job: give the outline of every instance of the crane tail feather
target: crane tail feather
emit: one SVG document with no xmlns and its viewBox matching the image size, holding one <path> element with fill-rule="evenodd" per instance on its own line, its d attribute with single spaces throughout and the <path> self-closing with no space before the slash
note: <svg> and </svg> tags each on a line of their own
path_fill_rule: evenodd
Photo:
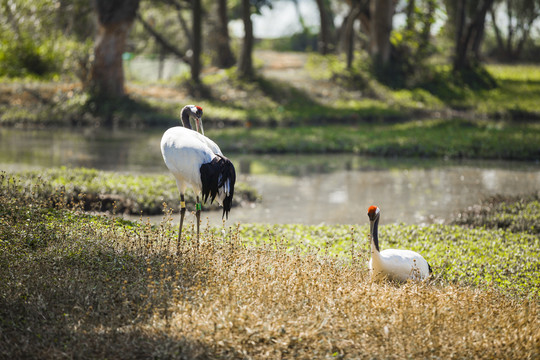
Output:
<svg viewBox="0 0 540 360">
<path fill-rule="evenodd" d="M 222 218 L 224 217 L 228 218 L 228 214 L 232 206 L 232 201 L 234 193 L 234 186 L 236 178 L 235 168 L 230 160 L 224 156 L 217 154 L 210 163 L 203 164 L 200 168 L 202 187 L 202 197 L 205 204 L 209 197 L 212 204 L 220 189 L 225 195 L 223 202 L 223 213 Z"/>
</svg>

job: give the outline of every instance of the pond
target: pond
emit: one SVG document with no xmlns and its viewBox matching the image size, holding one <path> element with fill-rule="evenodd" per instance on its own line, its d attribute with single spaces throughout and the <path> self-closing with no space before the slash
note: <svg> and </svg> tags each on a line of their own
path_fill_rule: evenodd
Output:
<svg viewBox="0 0 540 360">
<path fill-rule="evenodd" d="M 371 158 L 349 155 L 243 155 L 227 154 L 235 164 L 239 181 L 245 182 L 256 188 L 262 198 L 262 202 L 231 210 L 228 224 L 239 222 L 324 224 L 367 224 L 366 208 L 375 203 L 382 211 L 381 224 L 399 222 L 410 224 L 443 223 L 450 221 L 454 215 L 492 194 L 515 195 L 540 192 L 540 164 L 535 162 L 477 161 L 449 161 L 439 160 Z M 11 129 L 0 129 L 0 170 L 15 170 L 62 166 L 75 167 L 88 167 L 125 173 L 168 173 L 158 149 L 162 131 L 150 130 L 122 130 L 115 131 L 93 130 L 39 130 L 27 131 Z M 203 216 L 213 225 L 221 224 L 221 212 L 207 212 Z"/>
</svg>

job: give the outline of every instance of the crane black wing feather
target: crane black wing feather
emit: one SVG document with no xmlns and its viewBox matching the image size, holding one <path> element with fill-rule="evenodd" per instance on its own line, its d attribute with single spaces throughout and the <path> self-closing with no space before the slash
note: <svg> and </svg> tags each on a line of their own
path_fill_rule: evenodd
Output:
<svg viewBox="0 0 540 360">
<path fill-rule="evenodd" d="M 209 196 L 212 203 L 217 195 L 220 188 L 224 187 L 227 181 L 229 181 L 229 186 L 228 191 L 223 200 L 223 216 L 227 217 L 232 205 L 232 201 L 234 193 L 234 186 L 236 178 L 235 168 L 230 160 L 224 156 L 217 154 L 212 160 L 213 161 L 201 165 L 200 169 L 202 186 L 202 196 L 205 204 Z"/>
</svg>

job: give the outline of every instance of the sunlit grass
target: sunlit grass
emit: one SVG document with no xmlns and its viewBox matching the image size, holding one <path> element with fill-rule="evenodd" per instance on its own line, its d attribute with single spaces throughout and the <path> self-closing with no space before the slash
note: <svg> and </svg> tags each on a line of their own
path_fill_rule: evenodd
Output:
<svg viewBox="0 0 540 360">
<path fill-rule="evenodd" d="M 262 128 L 247 129 L 243 128 L 230 128 L 208 132 L 220 145 L 224 151 L 242 153 L 329 153 L 344 152 L 366 155 L 389 156 L 504 159 L 523 159 L 534 160 L 539 158 L 540 129 L 535 123 L 516 124 L 500 122 L 496 123 L 485 121 L 470 121 L 455 119 L 439 119 L 390 124 L 382 123 L 361 124 L 353 126 L 301 126 L 293 128 L 275 128 L 270 130 Z"/>
<path fill-rule="evenodd" d="M 168 208 L 176 212 L 180 205 L 179 194 L 174 178 L 168 174 L 137 174 L 122 174 L 86 168 L 73 168 L 62 167 L 12 173 L 19 181 L 19 186 L 29 188 L 36 187 L 36 196 L 47 199 L 52 194 L 62 191 L 65 203 L 78 204 L 87 210 L 106 211 L 120 213 L 153 215 L 162 214 Z M 251 202 L 257 201 L 258 195 L 254 189 L 244 183 L 237 182 L 233 207 L 244 201 Z M 190 189 L 186 194 L 186 200 L 194 204 L 196 198 Z M 206 203 L 205 208 L 216 208 L 217 204 Z"/>
<path fill-rule="evenodd" d="M 527 82 L 540 81 L 540 66 L 531 64 L 514 64 L 510 65 L 502 64 L 492 64 L 487 66 L 488 71 L 498 80 L 509 80 L 519 82 Z"/>
<path fill-rule="evenodd" d="M 369 280 L 366 263 L 368 255 L 365 225 L 357 227 L 266 227 L 255 225 L 242 225 L 219 229 L 204 229 L 199 249 L 190 239 L 195 235 L 192 225 L 185 228 L 186 239 L 176 253 L 176 228 L 166 221 L 157 226 L 130 222 L 104 216 L 91 216 L 63 207 L 50 208 L 51 202 L 62 203 L 61 193 L 41 200 L 32 193 L 36 189 L 20 189 L 14 180 L 2 175 L 0 191 L 0 315 L 2 322 L 0 353 L 5 358 L 39 357 L 44 359 L 61 357 L 114 358 L 136 357 L 147 358 L 334 358 L 409 358 L 534 358 L 538 356 L 538 269 L 535 261 L 538 257 L 538 238 L 516 233 L 443 227 L 382 226 L 381 246 L 406 246 L 422 252 L 435 269 L 435 278 L 432 282 L 406 284 L 374 283 Z"/>
</svg>

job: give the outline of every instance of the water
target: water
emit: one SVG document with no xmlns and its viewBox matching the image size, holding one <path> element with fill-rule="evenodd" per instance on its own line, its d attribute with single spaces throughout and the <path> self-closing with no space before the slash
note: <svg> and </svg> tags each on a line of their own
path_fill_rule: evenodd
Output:
<svg viewBox="0 0 540 360">
<path fill-rule="evenodd" d="M 254 187 L 262 197 L 262 202 L 231 210 L 229 224 L 238 222 L 324 224 L 367 224 L 367 208 L 373 204 L 380 206 L 382 213 L 381 224 L 400 222 L 411 224 L 446 223 L 461 210 L 477 203 L 486 196 L 498 194 L 515 195 L 540 192 L 540 164 L 529 162 L 420 160 L 367 158 L 351 155 L 256 155 L 243 155 L 227 154 L 235 164 L 239 180 Z M 64 130 L 30 131 L 0 129 L 0 170 L 16 170 L 63 166 L 76 167 L 81 166 L 126 173 L 168 173 L 158 149 L 162 131 L 136 130 L 106 131 L 100 130 L 68 131 Z M 203 216 L 213 225 L 221 224 L 221 212 L 205 212 Z"/>
</svg>

